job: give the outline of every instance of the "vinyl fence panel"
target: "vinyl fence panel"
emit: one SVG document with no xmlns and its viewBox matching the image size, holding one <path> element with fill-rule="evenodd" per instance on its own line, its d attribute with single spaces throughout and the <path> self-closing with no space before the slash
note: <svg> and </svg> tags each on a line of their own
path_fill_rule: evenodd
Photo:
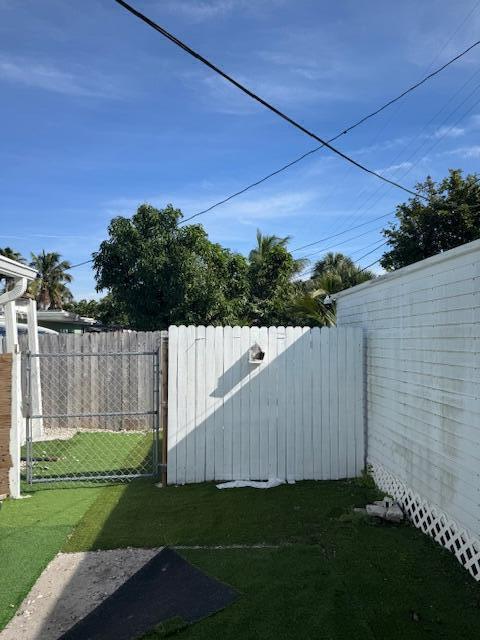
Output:
<svg viewBox="0 0 480 640">
<path fill-rule="evenodd" d="M 359 475 L 364 466 L 363 377 L 363 360 L 362 331 L 353 328 L 329 329 L 290 327 L 180 327 L 169 328 L 168 483 L 175 484 L 216 480 L 281 478 L 289 480 L 345 478 Z M 249 350 L 257 343 L 265 354 L 261 363 L 249 362 Z"/>
</svg>

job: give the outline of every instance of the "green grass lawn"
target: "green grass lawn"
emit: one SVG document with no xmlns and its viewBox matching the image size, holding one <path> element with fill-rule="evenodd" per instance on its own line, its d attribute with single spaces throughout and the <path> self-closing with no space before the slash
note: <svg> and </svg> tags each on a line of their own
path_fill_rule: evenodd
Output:
<svg viewBox="0 0 480 640">
<path fill-rule="evenodd" d="M 30 574 L 22 583 L 23 594 L 59 546 L 68 551 L 134 546 L 201 545 L 206 549 L 180 549 L 181 554 L 210 574 L 233 585 L 241 594 L 237 603 L 207 620 L 177 632 L 178 640 L 313 639 L 327 640 L 444 639 L 477 638 L 480 626 L 480 587 L 450 554 L 410 526 L 378 525 L 353 514 L 351 510 L 375 497 L 375 489 L 362 481 L 304 482 L 265 491 L 249 489 L 219 491 L 211 484 L 158 488 L 148 481 L 92 489 L 37 492 L 30 500 L 6 504 L 0 519 L 7 518 L 9 531 L 20 526 L 29 530 L 19 540 L 13 535 L 6 551 L 12 555 L 19 546 L 25 572 L 13 559 L 0 574 L 2 606 L 19 603 L 21 587 L 15 586 L 16 599 L 4 596 L 19 575 Z M 212 548 L 216 545 L 248 545 L 239 549 Z M 147 640 L 164 637 L 161 632 L 151 632 Z M 262 542 L 276 547 L 247 548 Z M 26 545 L 25 538 L 39 542 Z M 47 532 L 49 527 L 56 533 L 52 537 Z M 63 513 L 69 504 L 71 513 Z"/>
<path fill-rule="evenodd" d="M 77 432 L 70 440 L 60 439 L 47 440 L 33 443 L 32 454 L 33 458 L 38 460 L 34 463 L 34 478 L 53 479 L 61 477 L 110 474 L 123 475 L 152 472 L 152 460 L 151 451 L 153 443 L 152 433 L 148 430 L 144 433 L 134 432 Z M 25 446 L 21 455 L 26 456 Z"/>
<path fill-rule="evenodd" d="M 16 501 L 11 500 L 4 503 L 0 511 L 0 629 L 8 622 L 45 567 L 61 548 L 73 528 L 99 496 L 102 489 L 98 488 L 82 489 L 56 490 L 37 492 L 30 498 Z"/>
</svg>

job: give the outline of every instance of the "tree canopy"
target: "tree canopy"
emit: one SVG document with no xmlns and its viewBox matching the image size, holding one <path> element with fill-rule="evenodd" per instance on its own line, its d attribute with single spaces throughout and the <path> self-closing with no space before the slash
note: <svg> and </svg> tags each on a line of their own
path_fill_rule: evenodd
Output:
<svg viewBox="0 0 480 640">
<path fill-rule="evenodd" d="M 111 221 L 108 231 L 109 237 L 101 245 L 94 258 L 98 291 L 107 290 L 111 300 L 124 314 L 129 325 L 138 329 L 155 329 L 173 324 L 260 324 L 267 325 L 289 323 L 291 316 L 291 302 L 297 291 L 294 277 L 304 265 L 303 261 L 294 259 L 287 248 L 289 239 L 263 235 L 257 231 L 257 244 L 247 258 L 210 241 L 202 225 L 180 225 L 182 212 L 170 205 L 160 210 L 145 204 L 140 206 L 132 218 L 118 217 Z"/>
<path fill-rule="evenodd" d="M 293 301 L 290 308 L 291 313 L 298 323 L 319 326 L 331 326 L 335 324 L 335 304 L 325 305 L 323 300 L 327 294 L 333 294 L 376 277 L 374 273 L 355 264 L 351 258 L 341 253 L 330 252 L 325 254 L 315 265 L 309 281 L 300 284 L 300 289 Z"/>
<path fill-rule="evenodd" d="M 337 293 L 342 290 L 358 285 L 375 277 L 375 275 L 372 271 L 363 269 L 358 265 L 349 257 L 341 253 L 328 252 L 320 260 L 316 262 L 311 278 L 317 288 L 322 289 L 325 293 L 332 294 Z"/>
<path fill-rule="evenodd" d="M 301 278 L 307 260 L 293 257 L 288 247 L 290 238 L 264 234 L 258 229 L 255 245 L 247 257 L 227 249 L 209 239 L 201 224 L 182 225 L 182 212 L 170 205 L 161 210 L 143 203 L 131 218 L 119 216 L 111 220 L 107 237 L 92 258 L 98 290 L 106 293 L 100 300 L 86 299 L 74 301 L 67 285 L 71 282 L 70 265 L 56 252 L 32 254 L 32 264 L 41 276 L 29 287 L 42 309 L 63 309 L 94 318 L 106 325 L 127 327 L 139 330 L 157 330 L 172 324 L 308 325 L 329 326 L 335 324 L 335 308 L 324 306 L 323 297 L 373 277 L 373 273 L 363 270 L 346 255 L 339 253 L 326 253 L 315 265 L 310 278 Z M 14 249 L 4 248 L 11 257 L 22 258 Z"/>
<path fill-rule="evenodd" d="M 112 220 L 108 229 L 108 239 L 102 242 L 94 260 L 98 291 L 108 289 L 112 298 L 123 310 L 131 326 L 138 329 L 148 330 L 166 326 L 171 323 L 199 324 L 204 323 L 230 323 L 240 315 L 247 296 L 246 274 L 248 266 L 245 258 L 210 241 L 201 225 L 178 226 L 182 213 L 170 205 L 161 210 L 146 204 L 140 206 L 132 218 L 117 217 Z"/>
<path fill-rule="evenodd" d="M 450 170 L 448 176 L 439 183 L 434 182 L 431 177 L 416 186 L 416 190 L 425 196 L 426 200 L 418 197 L 411 198 L 405 203 L 398 205 L 396 213 L 397 222 L 382 231 L 387 240 L 390 248 L 383 256 L 380 262 L 381 266 L 387 270 L 394 270 L 456 247 L 460 245 L 480 238 L 480 188 L 479 179 L 476 174 L 470 174 L 464 177 L 461 170 Z"/>
</svg>

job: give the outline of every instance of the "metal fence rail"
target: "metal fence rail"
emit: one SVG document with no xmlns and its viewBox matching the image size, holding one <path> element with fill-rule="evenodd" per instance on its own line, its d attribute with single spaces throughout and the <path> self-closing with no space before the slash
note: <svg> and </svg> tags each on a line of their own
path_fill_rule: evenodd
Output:
<svg viewBox="0 0 480 640">
<path fill-rule="evenodd" d="M 160 406 L 161 348 L 157 350 L 143 351 L 27 353 L 25 361 L 25 385 L 27 438 L 24 452 L 25 476 L 28 483 L 97 480 L 127 480 L 135 478 L 157 476 L 162 467 L 159 461 L 160 427 Z M 41 412 L 33 404 L 34 372 L 40 372 Z"/>
</svg>

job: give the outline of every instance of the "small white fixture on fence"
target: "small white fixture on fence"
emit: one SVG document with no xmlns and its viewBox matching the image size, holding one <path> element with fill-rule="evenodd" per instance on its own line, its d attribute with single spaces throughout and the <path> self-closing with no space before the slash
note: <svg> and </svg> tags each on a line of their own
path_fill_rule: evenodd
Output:
<svg viewBox="0 0 480 640">
<path fill-rule="evenodd" d="M 265 353 L 256 342 L 249 350 L 249 364 L 260 364 L 264 361 Z"/>
</svg>

